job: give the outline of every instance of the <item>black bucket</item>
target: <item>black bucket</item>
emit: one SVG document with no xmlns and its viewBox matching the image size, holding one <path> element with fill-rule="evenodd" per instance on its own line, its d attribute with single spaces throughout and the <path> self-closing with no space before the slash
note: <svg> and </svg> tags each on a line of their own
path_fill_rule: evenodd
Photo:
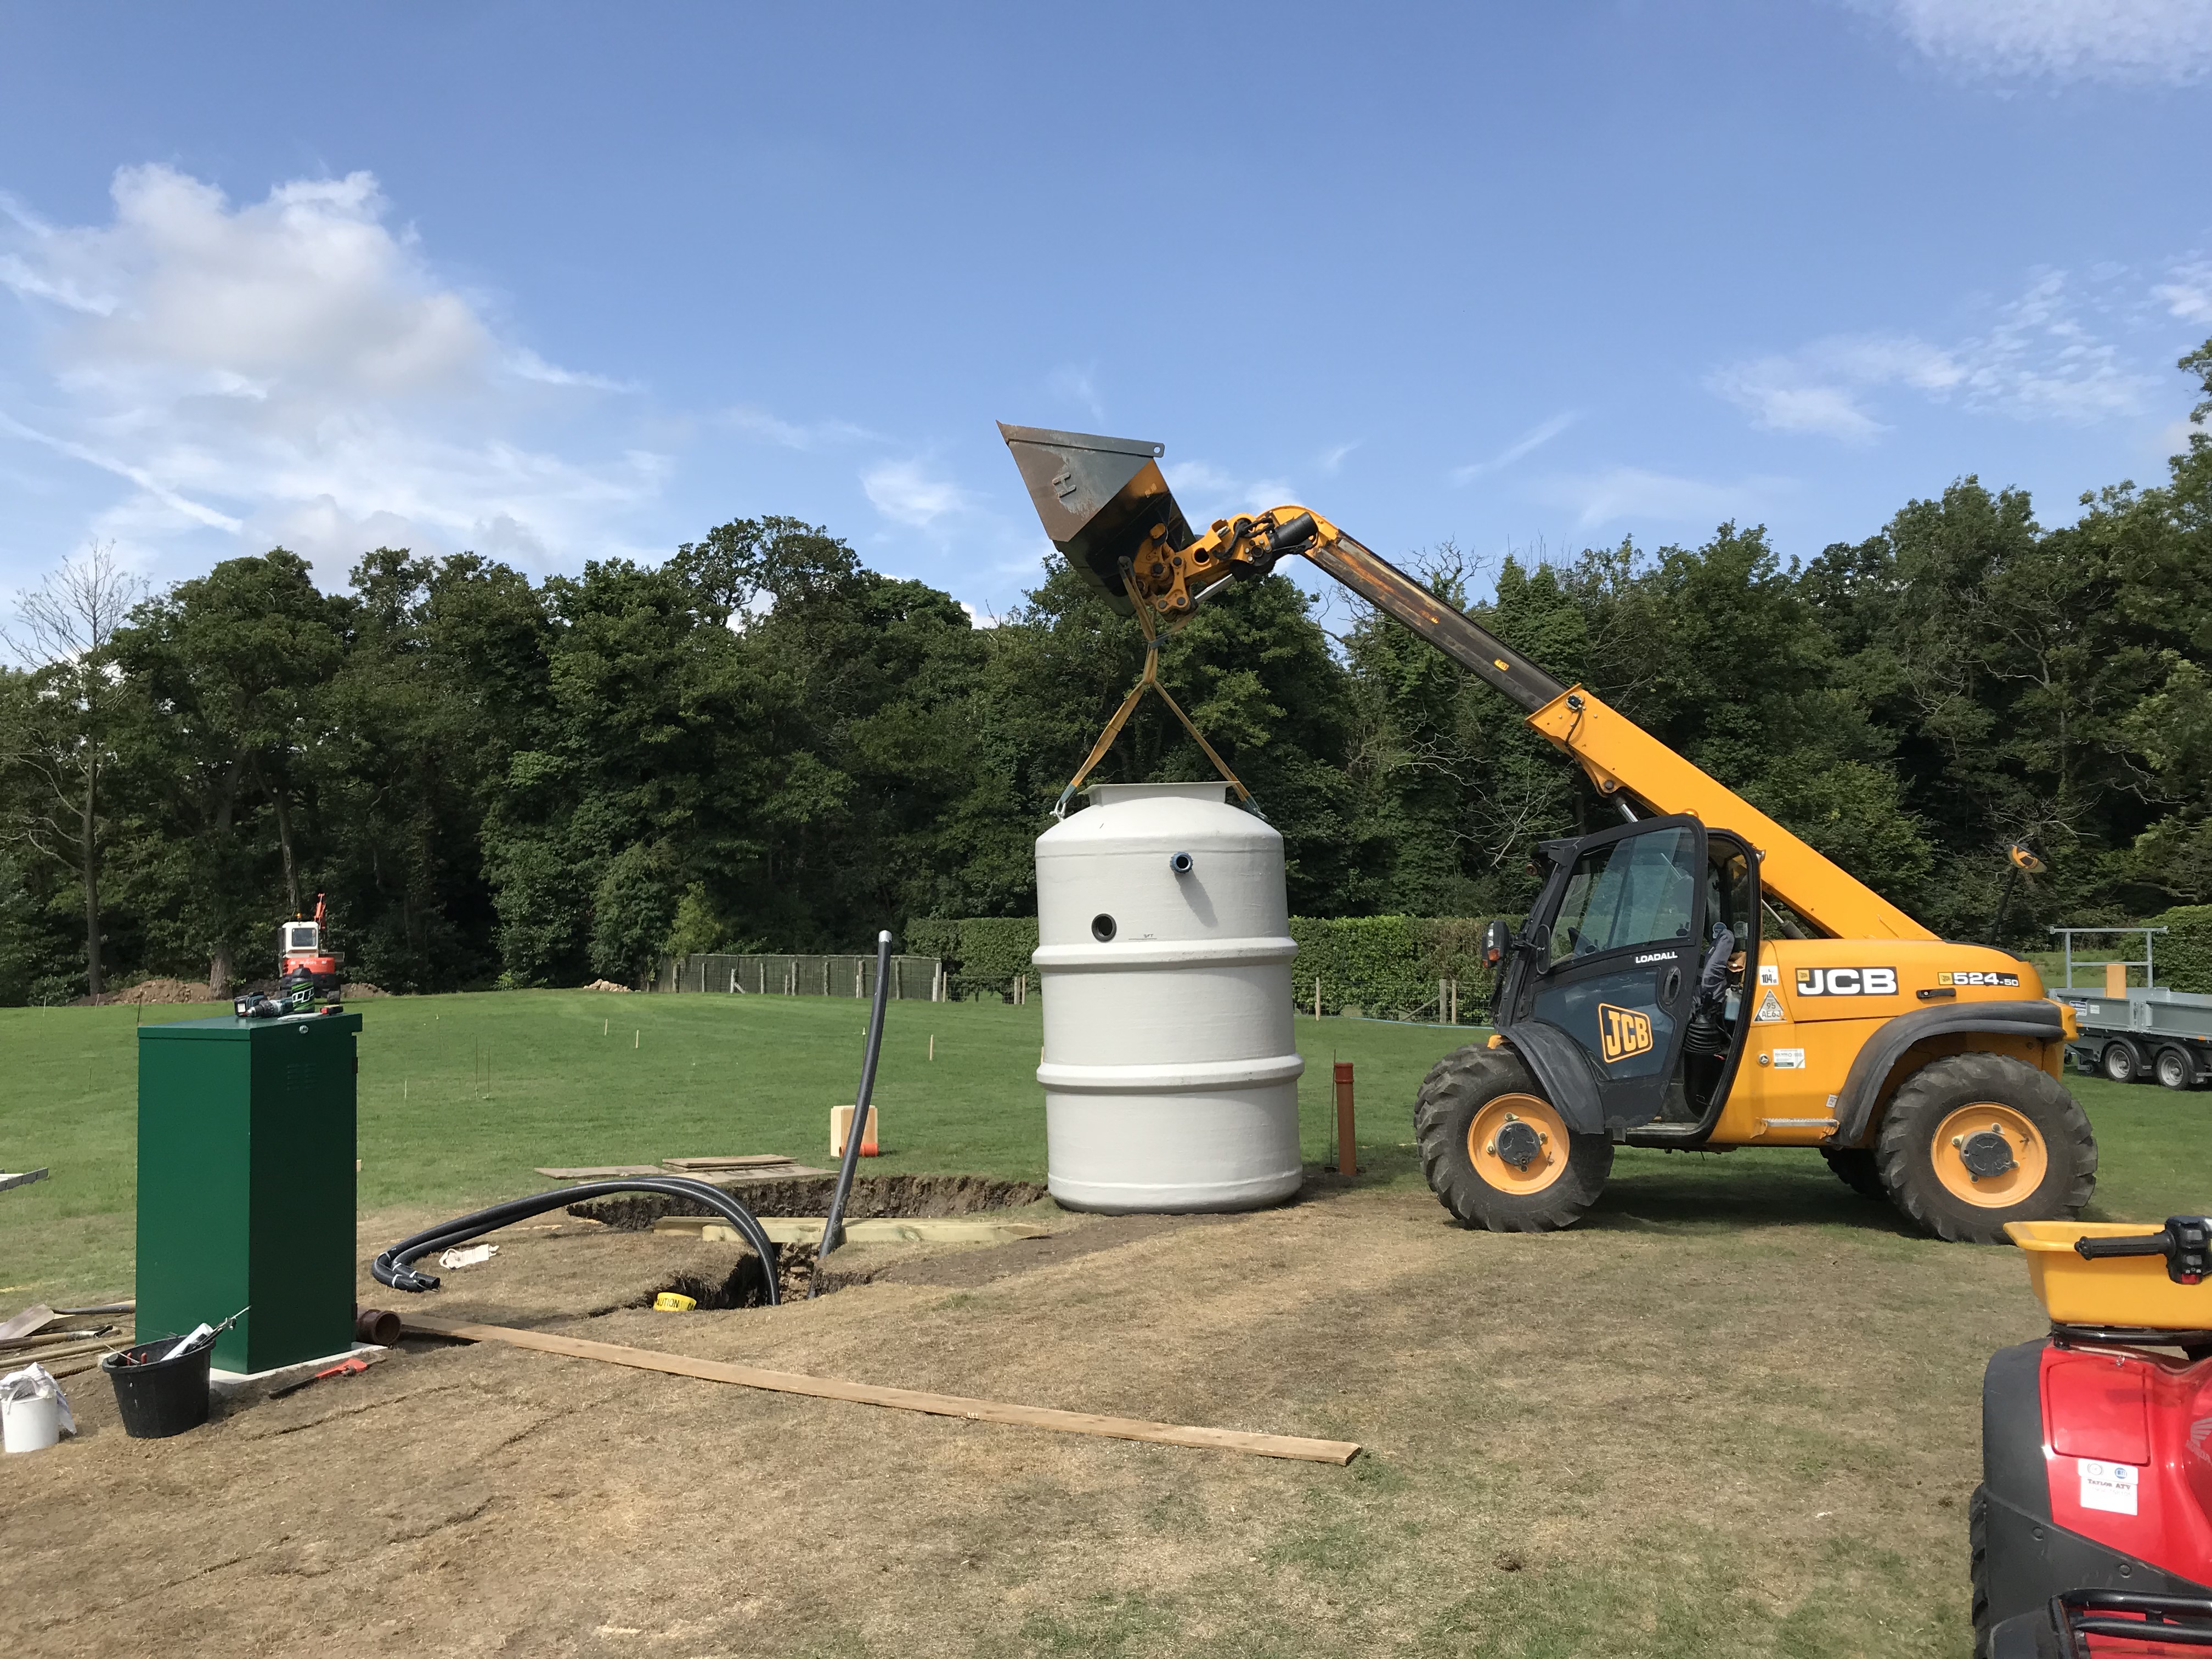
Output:
<svg viewBox="0 0 2212 1659">
<path fill-rule="evenodd" d="M 123 1426 L 130 1437 L 155 1438 L 175 1436 L 206 1422 L 210 1414 L 210 1376 L 214 1341 L 210 1337 L 173 1360 L 157 1358 L 181 1340 L 181 1333 L 161 1337 L 103 1357 L 100 1364 L 112 1379 Z"/>
</svg>

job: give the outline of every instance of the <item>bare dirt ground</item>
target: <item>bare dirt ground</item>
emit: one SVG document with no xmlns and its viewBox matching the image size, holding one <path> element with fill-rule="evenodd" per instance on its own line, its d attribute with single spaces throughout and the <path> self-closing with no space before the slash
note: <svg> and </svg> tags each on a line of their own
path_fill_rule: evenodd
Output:
<svg viewBox="0 0 2212 1659">
<path fill-rule="evenodd" d="M 1032 1404 L 1358 1441 L 1366 1449 L 1346 1468 L 1066 1436 L 771 1394 L 528 1352 L 416 1340 L 367 1375 L 234 1407 L 203 1429 L 166 1443 L 128 1440 L 101 1378 L 72 1382 L 82 1437 L 0 1468 L 0 1651 L 20 1656 L 393 1654 L 696 1656 L 1966 1654 L 1966 1504 L 1978 1465 L 1978 1381 L 1988 1352 L 2042 1328 L 2015 1255 L 1902 1238 L 1883 1206 L 1794 1213 L 1757 1189 L 1624 1192 L 1588 1225 L 1562 1236 L 1504 1238 L 1456 1230 L 1425 1190 L 1316 1184 L 1292 1207 L 1230 1219 L 1067 1218 L 1054 1237 L 978 1249 L 888 1245 L 851 1253 L 871 1282 L 779 1310 L 664 1315 L 635 1306 L 680 1275 L 727 1277 L 738 1247 L 547 1219 L 409 1309 L 775 1367 Z M 362 1229 L 363 1257 L 435 1215 L 386 1212 Z"/>
</svg>

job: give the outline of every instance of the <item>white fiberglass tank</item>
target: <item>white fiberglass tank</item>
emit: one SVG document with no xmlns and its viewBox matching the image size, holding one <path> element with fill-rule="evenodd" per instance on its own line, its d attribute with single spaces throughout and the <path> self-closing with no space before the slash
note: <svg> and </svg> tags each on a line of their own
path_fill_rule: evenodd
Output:
<svg viewBox="0 0 2212 1659">
<path fill-rule="evenodd" d="M 1304 1066 L 1293 1044 L 1291 963 L 1281 835 L 1259 818 L 1227 804 L 1225 784 L 1094 785 L 1089 806 L 1046 831 L 1036 842 L 1044 1054 L 1036 1076 L 1046 1090 L 1050 1193 L 1064 1206 L 1108 1212 L 1218 1211 L 1258 1207 L 1289 1199 L 1302 1182 L 1296 1083 Z"/>
</svg>

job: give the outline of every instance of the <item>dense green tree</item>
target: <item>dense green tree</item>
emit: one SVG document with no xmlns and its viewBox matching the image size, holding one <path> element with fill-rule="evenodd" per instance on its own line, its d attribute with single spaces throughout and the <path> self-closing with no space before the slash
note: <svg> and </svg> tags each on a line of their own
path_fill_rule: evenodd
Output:
<svg viewBox="0 0 2212 1659">
<path fill-rule="evenodd" d="M 305 560 L 281 548 L 260 557 L 228 560 L 140 607 L 117 641 L 117 658 L 139 696 L 138 716 L 120 749 L 142 804 L 128 832 L 134 843 L 132 896 L 147 920 L 148 945 L 156 958 L 175 966 L 197 957 L 221 992 L 243 955 L 273 973 L 274 896 L 286 913 L 302 909 L 301 840 L 314 815 L 315 748 L 326 729 L 325 691 L 345 657 L 347 603 L 318 592 Z M 272 856 L 277 881 L 274 895 L 260 879 Z"/>
<path fill-rule="evenodd" d="M 1137 623 L 1058 560 L 1002 625 L 980 629 L 946 593 L 872 571 L 823 527 L 769 516 L 719 525 L 655 568 L 615 558 L 540 582 L 474 554 L 434 559 L 379 548 L 329 595 L 289 552 L 229 560 L 143 604 L 89 641 L 16 648 L 0 676 L 0 1000 L 51 1000 L 98 988 L 109 970 L 265 976 L 276 919 L 325 890 L 349 973 L 398 989 L 641 978 L 667 950 L 864 948 L 877 928 L 933 915 L 1020 917 L 1035 904 L 1032 842 L 1146 657 Z M 2025 495 L 1965 479 L 1797 568 L 1777 558 L 1762 530 L 1725 524 L 1701 544 L 1503 559 L 1486 583 L 1449 544 L 1415 563 L 1427 583 L 1567 683 L 1582 683 L 1887 894 L 1953 936 L 1988 932 L 2010 841 L 2027 841 L 2051 868 L 2014 897 L 2007 932 L 2023 944 L 2051 921 L 2111 921 L 2212 894 L 2212 345 L 2183 362 L 2205 388 L 2188 447 L 2154 488 L 2121 483 L 2085 497 L 2075 523 L 2046 530 Z M 1537 842 L 1609 823 L 1614 810 L 1510 702 L 1385 618 L 1360 614 L 1333 641 L 1296 585 L 1273 576 L 1213 597 L 1158 653 L 1159 677 L 1284 833 L 1292 907 L 1307 915 L 1514 913 L 1531 896 Z M 1163 705 L 1143 704 L 1092 775 L 1101 781 L 1207 778 L 1211 763 Z"/>
<path fill-rule="evenodd" d="M 333 929 L 347 957 L 347 975 L 396 991 L 492 981 L 499 970 L 490 886 L 483 865 L 483 820 L 519 732 L 545 709 L 550 623 L 541 594 L 518 572 L 468 554 L 432 562 L 380 548 L 353 570 L 350 650 L 329 688 L 330 731 L 316 751 L 325 834 L 318 867 L 333 895 Z"/>
<path fill-rule="evenodd" d="M 114 672 L 114 645 L 118 632 L 143 585 L 117 564 L 111 547 L 96 544 L 21 599 L 15 626 L 0 635 L 32 668 L 0 724 L 0 763 L 16 781 L 7 830 L 9 841 L 70 872 L 81 896 L 85 980 L 89 994 L 101 994 L 104 963 L 101 875 L 109 830 L 105 786 L 115 758 L 118 728 L 131 697 Z"/>
</svg>

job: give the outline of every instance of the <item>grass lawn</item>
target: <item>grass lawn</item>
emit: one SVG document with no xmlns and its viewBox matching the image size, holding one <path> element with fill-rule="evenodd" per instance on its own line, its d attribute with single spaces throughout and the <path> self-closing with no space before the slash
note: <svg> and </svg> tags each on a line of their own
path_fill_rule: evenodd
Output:
<svg viewBox="0 0 2212 1659">
<path fill-rule="evenodd" d="M 826 1164 L 829 1107 L 854 1097 L 864 1041 L 865 1005 L 841 1000 L 526 992 L 363 1001 L 359 1092 L 362 1211 L 421 1205 L 460 1209 L 542 1188 L 532 1166 L 657 1162 L 663 1157 L 771 1152 Z M 49 1180 L 0 1197 L 0 1296 L 98 1300 L 131 1292 L 135 1149 L 135 1034 L 138 1021 L 206 1017 L 215 1007 L 1 1010 L 0 1168 L 52 1167 Z M 963 1172 L 1042 1180 L 1046 1170 L 1042 1094 L 1034 1080 L 1042 1011 L 1002 1004 L 891 1004 L 878 1089 L 886 1151 L 870 1173 Z M 1410 1105 L 1426 1068 L 1471 1032 L 1348 1019 L 1299 1018 L 1296 1038 L 1309 1063 L 1300 1090 L 1305 1157 L 1322 1162 L 1334 1127 L 1331 1061 L 1356 1064 L 1362 1164 L 1382 1180 L 1421 1183 L 1410 1136 Z M 2142 1219 L 2212 1207 L 2212 1092 L 2184 1095 L 2069 1076 L 2094 1121 L 2103 1157 L 2094 1217 Z M 1810 1153 L 1747 1150 L 1717 1158 L 1626 1149 L 1605 1206 L 1692 1221 L 1829 1203 L 1832 1180 Z"/>
<path fill-rule="evenodd" d="M 1086 1410 L 1357 1439 L 1366 1449 L 1344 1469 L 1059 1436 L 737 1389 L 538 1354 L 423 1344 L 350 1383 L 262 1404 L 158 1446 L 124 1439 L 102 1389 L 76 1390 L 90 1432 L 0 1481 L 0 1529 L 27 1544 L 0 1559 L 0 1650 L 77 1659 L 125 1650 L 149 1627 L 181 1659 L 319 1650 L 614 1655 L 781 1652 L 807 1659 L 1064 1654 L 1673 1659 L 1962 1659 L 1967 1649 L 1965 1505 L 1978 1467 L 1978 1379 L 1989 1353 L 2042 1328 L 2018 1256 L 1910 1236 L 1887 1206 L 1856 1198 L 1810 1152 L 1627 1152 L 1583 1226 L 1535 1239 L 1454 1228 L 1420 1183 L 1407 1110 L 1422 1072 L 1464 1033 L 1331 1018 L 1299 1021 L 1308 1158 L 1323 1154 L 1334 1058 L 1357 1065 L 1364 1175 L 1296 1205 L 969 1279 L 957 1252 L 840 1295 L 763 1311 L 658 1316 L 641 1305 L 686 1261 L 726 1271 L 736 1249 L 653 1234 L 516 1235 L 428 1309 L 784 1370 Z M 762 1150 L 825 1162 L 827 1107 L 849 1097 L 860 1056 L 861 1010 L 850 1002 L 535 993 L 368 1002 L 362 1054 L 362 1209 L 442 1212 L 542 1186 L 531 1166 Z M 0 1162 L 57 1172 L 0 1200 L 0 1308 L 130 1292 L 134 1010 L 0 1011 Z M 881 1085 L 889 1172 L 1043 1173 L 1036 1008 L 895 1005 Z M 2104 1154 L 2096 1215 L 2145 1219 L 2212 1206 L 2212 1097 L 2075 1079 Z"/>
</svg>

